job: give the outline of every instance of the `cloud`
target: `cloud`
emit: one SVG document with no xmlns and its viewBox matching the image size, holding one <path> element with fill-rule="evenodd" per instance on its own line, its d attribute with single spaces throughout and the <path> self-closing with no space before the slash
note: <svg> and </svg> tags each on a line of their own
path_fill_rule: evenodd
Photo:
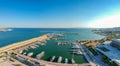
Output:
<svg viewBox="0 0 120 66">
<path fill-rule="evenodd" d="M 98 28 L 105 28 L 116 27 L 120 27 L 120 13 L 118 14 L 117 14 L 109 16 L 105 16 L 99 19 L 93 21 L 88 25 L 89 27 Z"/>
</svg>

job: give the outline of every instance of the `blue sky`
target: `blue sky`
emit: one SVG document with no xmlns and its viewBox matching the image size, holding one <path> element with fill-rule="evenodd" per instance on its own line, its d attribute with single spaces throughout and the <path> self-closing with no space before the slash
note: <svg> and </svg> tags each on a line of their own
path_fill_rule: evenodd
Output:
<svg viewBox="0 0 120 66">
<path fill-rule="evenodd" d="M 114 14 L 116 14 L 120 12 L 120 0 L 0 0 L 0 25 L 6 27 L 32 27 L 53 28 L 58 27 L 56 28 L 76 27 L 90 27 L 87 25 L 93 23 L 92 21 L 96 20 L 97 19 L 103 18 L 104 16 L 108 16 Z"/>
</svg>

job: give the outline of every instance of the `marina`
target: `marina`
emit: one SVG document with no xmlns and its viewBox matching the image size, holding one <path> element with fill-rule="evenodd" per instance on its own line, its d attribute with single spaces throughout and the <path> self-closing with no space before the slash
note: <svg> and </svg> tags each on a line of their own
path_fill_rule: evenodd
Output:
<svg viewBox="0 0 120 66">
<path fill-rule="evenodd" d="M 32 42 L 29 42 L 32 40 L 28 41 L 25 41 L 25 44 L 24 41 L 23 42 L 19 42 L 23 44 L 24 43 L 24 45 L 20 45 L 19 47 L 15 47 L 12 49 L 16 51 L 15 52 L 22 54 L 19 56 L 23 56 L 25 58 L 26 56 L 30 58 L 38 59 L 39 60 L 43 60 L 47 62 L 59 63 L 68 64 L 88 64 L 87 60 L 84 57 L 81 51 L 81 48 L 79 44 L 77 42 L 76 44 L 76 40 L 80 37 L 77 36 L 81 34 L 75 35 L 67 33 L 64 32 L 64 34 L 56 33 L 55 32 L 53 37 L 52 34 L 49 37 L 47 36 L 48 34 L 44 37 L 46 38 L 41 38 L 36 40 Z M 60 40 L 58 40 L 52 39 L 52 38 L 56 38 Z M 65 40 L 60 39 L 62 38 L 65 38 Z M 73 36 L 76 37 L 74 40 Z M 59 41 L 59 46 L 58 44 Z M 10 50 L 12 50 L 11 48 Z"/>
</svg>

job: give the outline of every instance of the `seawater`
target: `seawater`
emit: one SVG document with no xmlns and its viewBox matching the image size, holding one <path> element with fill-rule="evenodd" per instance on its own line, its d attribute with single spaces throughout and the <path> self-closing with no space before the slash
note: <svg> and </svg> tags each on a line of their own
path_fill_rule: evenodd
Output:
<svg viewBox="0 0 120 66">
<path fill-rule="evenodd" d="M 63 37 L 67 39 L 63 41 L 75 42 L 77 40 L 89 40 L 100 39 L 104 37 L 105 36 L 98 35 L 92 32 L 92 29 L 80 28 L 13 28 L 13 31 L 7 32 L 0 32 L 0 47 L 3 47 L 10 44 L 17 42 L 22 41 L 36 37 L 40 36 L 44 34 L 51 33 L 58 33 L 62 32 L 66 33 Z M 58 58 L 60 56 L 62 56 L 63 60 L 62 59 L 63 64 L 66 57 L 67 58 L 69 59 L 69 63 L 72 63 L 70 62 L 71 58 L 74 58 L 76 63 L 87 63 L 87 62 L 84 57 L 83 55 L 74 55 L 69 52 L 71 45 L 57 45 L 57 41 L 55 40 L 50 40 L 46 43 L 44 44 L 46 45 L 41 46 L 40 44 L 39 47 L 35 49 L 30 49 L 26 51 L 23 51 L 28 53 L 30 52 L 34 52 L 34 54 L 35 55 L 31 56 L 35 58 L 37 54 L 38 54 L 42 51 L 45 51 L 45 54 L 41 59 L 48 61 L 49 61 L 52 56 L 56 56 Z M 78 35 L 73 34 L 69 34 L 72 32 L 73 33 L 78 33 Z"/>
</svg>

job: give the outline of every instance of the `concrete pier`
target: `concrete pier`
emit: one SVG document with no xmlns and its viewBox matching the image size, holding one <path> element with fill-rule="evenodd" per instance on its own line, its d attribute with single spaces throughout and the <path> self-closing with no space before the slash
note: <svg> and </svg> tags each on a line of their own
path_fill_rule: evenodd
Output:
<svg viewBox="0 0 120 66">
<path fill-rule="evenodd" d="M 43 42 L 41 41 L 46 40 L 50 38 L 48 35 L 45 35 L 35 38 L 24 41 L 19 42 L 17 43 L 11 44 L 7 46 L 0 48 L 0 53 L 11 50 L 21 48 L 25 49 L 29 47 L 28 46 L 32 45 L 30 44 L 34 44 L 39 41 Z M 26 48 L 26 46 L 27 46 L 27 47 Z"/>
</svg>

